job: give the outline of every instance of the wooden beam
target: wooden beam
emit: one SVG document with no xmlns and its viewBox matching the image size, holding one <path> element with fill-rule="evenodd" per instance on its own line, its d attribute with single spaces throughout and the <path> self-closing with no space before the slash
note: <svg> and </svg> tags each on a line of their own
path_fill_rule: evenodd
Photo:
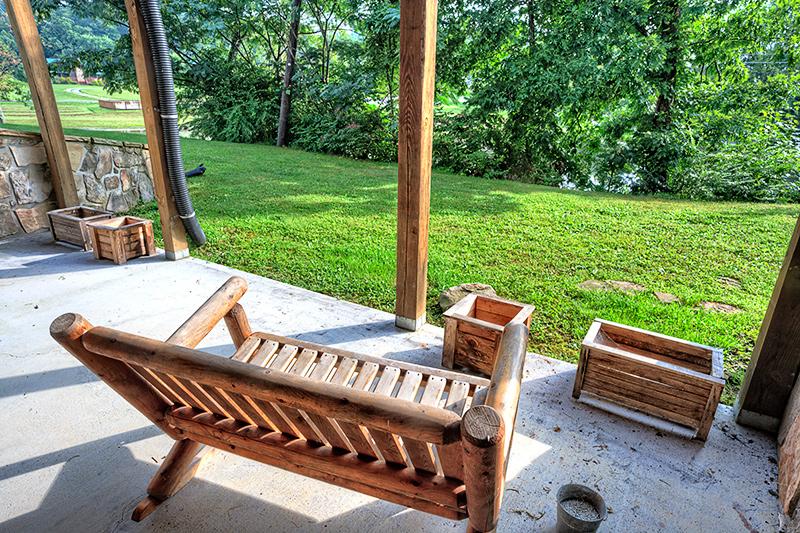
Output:
<svg viewBox="0 0 800 533">
<path fill-rule="evenodd" d="M 415 330 L 425 323 L 427 284 L 428 238 L 432 142 L 437 16 L 437 0 L 400 0 L 400 71 L 399 114 L 398 181 L 397 266 L 396 291 L 396 324 L 401 328 Z"/>
<path fill-rule="evenodd" d="M 800 219 L 793 234 L 756 342 L 750 364 L 736 403 L 737 423 L 769 431 L 777 431 L 800 369 L 800 287 Z"/>
<path fill-rule="evenodd" d="M 58 206 L 62 208 L 79 205 L 79 201 L 63 130 L 54 95 L 46 59 L 32 9 L 29 0 L 6 0 L 7 13 L 19 50 L 29 86 L 48 161 L 51 179 Z"/>
<path fill-rule="evenodd" d="M 164 244 L 167 259 L 176 260 L 188 257 L 189 249 L 185 231 L 177 210 L 168 179 L 166 153 L 163 141 L 161 121 L 158 111 L 158 92 L 155 75 L 155 71 L 146 37 L 146 32 L 138 0 L 125 0 L 128 17 L 133 54 L 150 156 L 153 182 L 158 206 Z"/>
</svg>

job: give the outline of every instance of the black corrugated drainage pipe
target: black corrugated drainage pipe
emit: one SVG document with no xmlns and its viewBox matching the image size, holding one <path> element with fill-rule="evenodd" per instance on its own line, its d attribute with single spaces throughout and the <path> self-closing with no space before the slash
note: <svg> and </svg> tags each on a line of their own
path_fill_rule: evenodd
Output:
<svg viewBox="0 0 800 533">
<path fill-rule="evenodd" d="M 206 237 L 197 220 L 188 191 L 185 177 L 178 125 L 178 118 L 175 95 L 172 65 L 160 8 L 160 0 L 141 0 L 140 4 L 155 71 L 159 103 L 159 112 L 161 119 L 167 162 L 168 177 L 179 215 L 188 234 L 197 246 L 206 244 Z"/>
</svg>

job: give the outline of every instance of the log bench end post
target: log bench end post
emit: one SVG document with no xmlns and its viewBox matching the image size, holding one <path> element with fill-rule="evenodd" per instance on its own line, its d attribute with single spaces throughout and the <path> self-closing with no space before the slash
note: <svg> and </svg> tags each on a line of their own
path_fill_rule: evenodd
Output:
<svg viewBox="0 0 800 533">
<path fill-rule="evenodd" d="M 487 533 L 495 531 L 499 517 L 504 484 L 505 460 L 504 455 L 505 425 L 501 416 L 494 408 L 484 405 L 477 405 L 469 409 L 463 417 L 461 425 L 462 443 L 464 458 L 464 480 L 466 487 L 469 520 L 467 529 L 468 533 Z"/>
</svg>

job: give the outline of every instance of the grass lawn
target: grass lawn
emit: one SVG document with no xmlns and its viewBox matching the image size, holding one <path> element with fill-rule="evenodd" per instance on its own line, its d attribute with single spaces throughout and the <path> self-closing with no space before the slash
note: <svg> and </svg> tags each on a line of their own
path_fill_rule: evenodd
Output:
<svg viewBox="0 0 800 533">
<path fill-rule="evenodd" d="M 491 283 L 500 295 L 536 305 L 530 349 L 549 356 L 576 362 L 581 340 L 595 316 L 724 348 L 728 385 L 723 399 L 730 404 L 740 384 L 798 213 L 798 205 L 692 202 L 667 199 L 573 192 L 507 181 L 488 180 L 434 171 L 432 185 L 428 311 L 431 322 L 442 324 L 436 301 L 441 290 L 465 282 Z M 396 194 L 396 164 L 371 163 L 271 147 L 183 139 L 187 169 L 204 162 L 209 169 L 204 176 L 190 179 L 190 190 L 210 243 L 192 252 L 195 256 L 387 311 L 394 309 Z M 637 294 L 586 291 L 577 285 L 588 279 L 631 281 L 649 289 Z M 734 315 L 697 308 L 702 300 L 736 305 L 743 311 Z M 668 292 L 681 298 L 681 303 L 661 304 L 652 291 Z M 143 206 L 138 212 L 158 222 L 156 205 Z M 136 140 L 144 137 L 112 133 L 108 137 Z M 721 276 L 741 281 L 741 288 L 720 281 Z"/>
<path fill-rule="evenodd" d="M 54 91 L 63 126 L 67 128 L 112 129 L 127 129 L 144 128 L 142 113 L 138 110 L 120 111 L 101 108 L 98 103 L 98 98 L 129 99 L 138 99 L 138 94 L 130 92 L 126 92 L 115 94 L 110 94 L 102 87 L 98 86 L 71 84 L 53 84 Z M 19 102 L 0 102 L 0 107 L 3 111 L 7 122 L 20 125 L 37 125 L 35 112 L 31 104 Z"/>
</svg>

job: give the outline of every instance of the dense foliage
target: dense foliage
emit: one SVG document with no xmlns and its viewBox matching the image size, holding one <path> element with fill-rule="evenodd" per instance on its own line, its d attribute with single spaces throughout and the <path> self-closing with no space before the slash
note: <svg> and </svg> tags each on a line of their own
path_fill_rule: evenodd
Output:
<svg viewBox="0 0 800 533">
<path fill-rule="evenodd" d="M 437 63 L 437 108 L 434 135 L 434 165 L 460 172 L 567 187 L 627 193 L 669 193 L 695 198 L 773 201 L 800 200 L 800 0 L 603 0 L 579 3 L 569 0 L 440 0 Z M 396 158 L 399 57 L 399 7 L 393 0 L 302 0 L 297 57 L 291 85 L 284 89 L 290 97 L 289 144 L 300 148 L 367 159 L 388 160 Z M 252 143 L 275 142 L 292 8 L 291 0 L 165 0 L 165 20 L 174 55 L 177 88 L 187 128 L 200 137 Z M 123 31 L 112 43 L 91 41 L 83 53 L 70 44 L 63 55 L 80 59 L 87 68 L 101 71 L 112 88 L 134 85 L 127 36 Z M 126 18 L 121 0 L 47 0 L 39 5 L 49 24 L 72 41 L 64 19 L 93 18 L 114 28 Z"/>
</svg>

